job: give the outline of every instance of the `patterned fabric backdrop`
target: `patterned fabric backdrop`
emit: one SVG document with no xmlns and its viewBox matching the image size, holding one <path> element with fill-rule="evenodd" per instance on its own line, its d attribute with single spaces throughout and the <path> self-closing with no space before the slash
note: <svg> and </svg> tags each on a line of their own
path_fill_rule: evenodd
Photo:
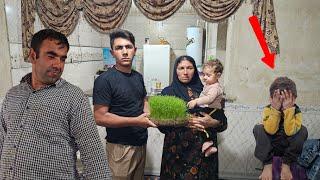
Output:
<svg viewBox="0 0 320 180">
<path fill-rule="evenodd" d="M 200 17 L 209 22 L 219 22 L 224 20 L 236 12 L 237 10 L 241 5 L 243 1 L 244 0 L 211 0 L 209 3 L 208 0 L 190 0 L 192 6 L 193 6 Z"/>
<path fill-rule="evenodd" d="M 41 21 L 45 27 L 54 29 L 68 36 L 73 32 L 78 22 L 80 10 L 82 11 L 85 18 L 91 26 L 98 31 L 104 33 L 108 33 L 112 30 L 121 26 L 129 13 L 132 1 L 130 0 L 59 0 L 55 1 L 37 0 L 25 0 L 21 2 L 22 9 L 22 34 L 23 40 L 22 45 L 24 58 L 27 62 L 30 45 L 29 44 L 34 33 L 35 10 L 37 12 Z"/>
<path fill-rule="evenodd" d="M 24 59 L 27 63 L 31 39 L 34 32 L 35 12 L 37 12 L 41 21 L 45 27 L 54 29 L 68 36 L 72 33 L 78 23 L 80 11 L 83 11 L 83 15 L 88 23 L 96 30 L 103 33 L 108 33 L 114 29 L 118 28 L 122 25 L 128 14 L 132 4 L 132 0 L 58 0 L 54 1 L 38 0 L 21 0 L 22 32 L 22 46 Z M 201 18 L 209 22 L 219 22 L 224 20 L 236 12 L 244 0 L 190 0 L 191 4 Z M 279 54 L 279 43 L 275 21 L 275 17 L 272 0 L 252 0 L 254 7 L 253 14 L 258 16 L 262 28 L 267 42 L 271 51 Z M 163 20 L 168 18 L 176 12 L 183 4 L 186 0 L 133 0 L 138 9 L 148 18 L 157 21 Z"/>
<path fill-rule="evenodd" d="M 276 22 L 274 9 L 273 0 L 252 0 L 253 2 L 253 15 L 257 16 L 258 20 L 259 18 L 260 25 L 266 40 L 269 48 L 272 53 L 279 54 L 280 50 L 279 39 L 276 27 Z"/>
<path fill-rule="evenodd" d="M 182 6 L 185 1 L 186 0 L 134 0 L 135 4 L 140 11 L 148 18 L 153 20 L 160 21 L 166 19 L 172 15 Z"/>
</svg>

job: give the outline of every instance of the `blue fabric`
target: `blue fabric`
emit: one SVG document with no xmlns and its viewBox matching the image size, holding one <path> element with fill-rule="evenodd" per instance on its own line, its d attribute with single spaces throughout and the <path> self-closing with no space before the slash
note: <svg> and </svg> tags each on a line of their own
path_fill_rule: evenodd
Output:
<svg viewBox="0 0 320 180">
<path fill-rule="evenodd" d="M 319 170 L 320 166 L 320 156 L 317 156 L 316 160 L 313 163 L 312 167 L 309 169 L 307 169 L 307 175 L 309 180 L 320 180 L 320 174 Z"/>
<path fill-rule="evenodd" d="M 320 140 L 318 139 L 308 139 L 304 144 L 303 150 L 299 158 L 298 159 L 298 163 L 306 168 L 307 172 L 308 179 L 311 180 L 319 180 L 320 178 L 320 171 L 319 173 L 320 165 Z"/>
</svg>

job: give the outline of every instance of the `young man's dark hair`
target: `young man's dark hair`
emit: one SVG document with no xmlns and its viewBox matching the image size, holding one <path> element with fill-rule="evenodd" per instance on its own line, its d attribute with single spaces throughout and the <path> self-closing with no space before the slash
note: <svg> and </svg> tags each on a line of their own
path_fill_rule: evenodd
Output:
<svg viewBox="0 0 320 180">
<path fill-rule="evenodd" d="M 109 35 L 110 37 L 110 43 L 111 49 L 113 48 L 114 40 L 117 38 L 121 38 L 125 39 L 129 41 L 135 46 L 135 39 L 132 33 L 126 30 L 119 29 L 114 31 Z"/>
<path fill-rule="evenodd" d="M 56 40 L 60 41 L 59 45 L 60 44 L 66 45 L 68 50 L 69 50 L 69 44 L 67 39 L 65 35 L 52 29 L 43 29 L 34 34 L 31 41 L 31 47 L 36 53 L 36 58 L 40 57 L 39 56 L 39 50 L 41 45 L 44 40 L 49 39 Z"/>
<path fill-rule="evenodd" d="M 297 93 L 296 86 L 295 82 L 290 79 L 287 77 L 279 77 L 274 80 L 274 81 L 271 85 L 269 90 L 270 94 L 270 97 L 272 97 L 275 91 L 278 89 L 281 91 L 286 90 L 291 92 L 295 98 L 297 97 Z"/>
</svg>

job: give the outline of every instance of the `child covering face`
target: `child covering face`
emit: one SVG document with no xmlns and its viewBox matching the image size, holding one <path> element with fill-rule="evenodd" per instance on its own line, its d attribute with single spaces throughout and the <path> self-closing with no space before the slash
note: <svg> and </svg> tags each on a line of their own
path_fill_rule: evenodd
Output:
<svg viewBox="0 0 320 180">
<path fill-rule="evenodd" d="M 270 87 L 270 104 L 265 107 L 263 111 L 262 123 L 255 126 L 253 130 L 256 142 L 255 155 L 264 165 L 263 170 L 259 178 L 260 179 L 272 179 L 277 177 L 272 177 L 272 162 L 273 156 L 279 156 L 282 158 L 281 175 L 280 179 L 292 179 L 293 177 L 290 168 L 290 164 L 297 162 L 297 158 L 301 153 L 304 142 L 307 138 L 308 134 L 307 129 L 302 124 L 302 114 L 299 108 L 295 103 L 297 92 L 295 82 L 286 77 L 277 77 Z"/>
</svg>

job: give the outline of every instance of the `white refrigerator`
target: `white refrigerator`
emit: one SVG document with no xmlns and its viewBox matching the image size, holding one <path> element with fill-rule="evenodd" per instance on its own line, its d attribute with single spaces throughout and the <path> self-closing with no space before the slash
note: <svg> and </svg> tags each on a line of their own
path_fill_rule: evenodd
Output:
<svg viewBox="0 0 320 180">
<path fill-rule="evenodd" d="M 172 77 L 172 65 L 174 62 L 174 56 L 171 56 L 171 52 L 170 45 L 149 45 L 147 44 L 143 46 L 143 70 L 144 80 L 149 97 L 150 96 L 160 93 L 162 89 L 170 84 Z M 163 142 L 164 136 L 157 128 L 148 128 L 148 137 L 146 157 L 145 174 L 148 175 L 160 175 L 161 163 Z M 159 82 L 162 84 L 159 86 Z M 173 57 L 171 61 L 171 57 Z"/>
<path fill-rule="evenodd" d="M 143 70 L 144 80 L 148 94 L 149 95 L 153 95 L 159 93 L 162 89 L 170 84 L 172 77 L 172 62 L 170 58 L 171 56 L 170 45 L 153 45 L 145 44 L 143 47 Z"/>
</svg>

